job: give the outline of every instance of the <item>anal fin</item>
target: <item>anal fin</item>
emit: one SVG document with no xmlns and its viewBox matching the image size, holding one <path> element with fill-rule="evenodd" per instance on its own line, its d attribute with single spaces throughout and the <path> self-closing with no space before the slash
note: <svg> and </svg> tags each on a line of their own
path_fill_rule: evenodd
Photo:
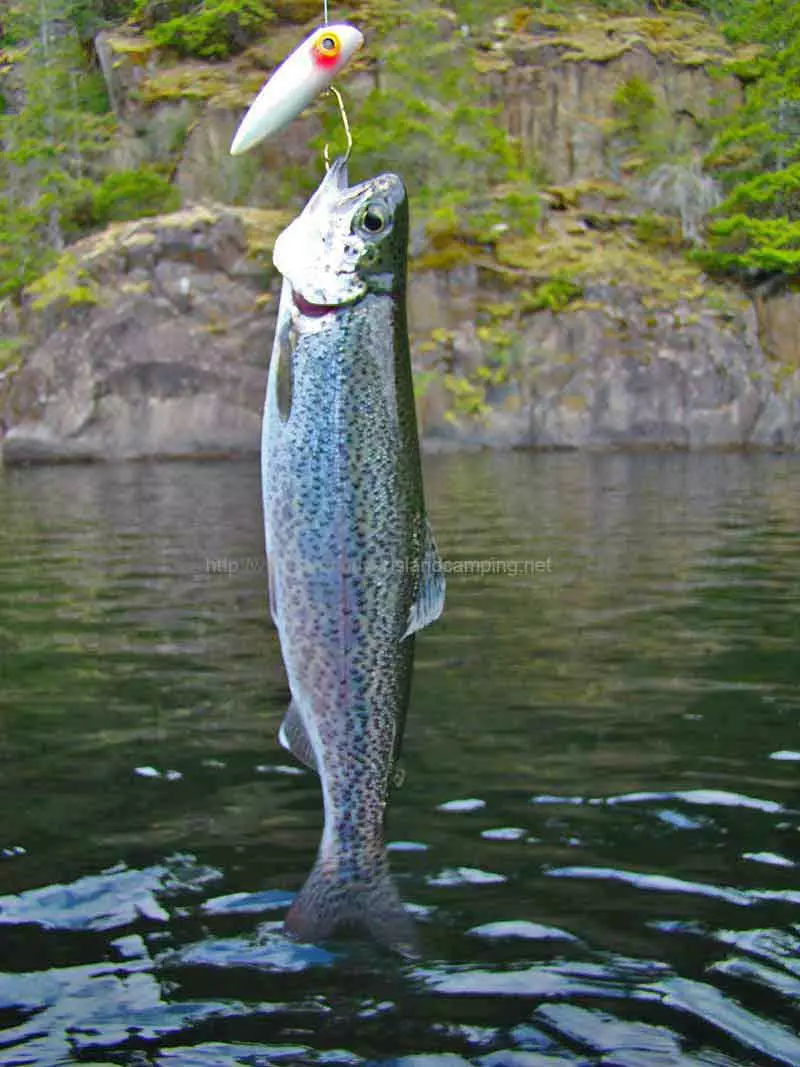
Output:
<svg viewBox="0 0 800 1067">
<path fill-rule="evenodd" d="M 445 589 L 445 581 L 443 567 L 427 517 L 424 521 L 423 538 L 419 568 L 419 581 L 416 596 L 409 612 L 408 623 L 403 638 L 407 637 L 438 619 L 444 609 Z"/>
<path fill-rule="evenodd" d="M 269 555 L 267 555 L 268 598 L 269 608 L 270 614 L 274 624 L 277 626 L 278 618 L 278 614 L 276 590 L 274 574 Z"/>
<path fill-rule="evenodd" d="M 300 762 L 312 770 L 317 771 L 316 760 L 310 740 L 306 731 L 296 702 L 292 700 L 279 728 L 278 740 L 282 747 L 289 752 Z"/>
</svg>

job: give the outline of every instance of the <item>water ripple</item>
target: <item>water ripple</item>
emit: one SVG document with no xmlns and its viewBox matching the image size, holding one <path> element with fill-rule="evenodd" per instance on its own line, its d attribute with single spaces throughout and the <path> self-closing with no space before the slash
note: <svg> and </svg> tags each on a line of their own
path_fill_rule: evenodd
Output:
<svg viewBox="0 0 800 1067">
<path fill-rule="evenodd" d="M 406 1067 L 780 1067 L 799 1064 L 800 959 L 797 746 L 800 694 L 796 604 L 800 569 L 800 464 L 784 457 L 479 456 L 432 459 L 426 473 L 432 519 L 444 559 L 552 559 L 548 574 L 453 575 L 443 620 L 418 636 L 418 664 L 402 754 L 408 777 L 389 807 L 391 862 L 397 885 L 419 923 L 424 955 L 412 964 L 358 939 L 306 946 L 286 936 L 280 921 L 314 860 L 321 834 L 317 776 L 290 764 L 274 739 L 289 696 L 265 597 L 259 472 L 255 464 L 166 465 L 0 472 L 0 734 L 0 893 L 0 1063 L 48 1067 L 78 1063 L 198 1067 L 402 1064 Z"/>
</svg>

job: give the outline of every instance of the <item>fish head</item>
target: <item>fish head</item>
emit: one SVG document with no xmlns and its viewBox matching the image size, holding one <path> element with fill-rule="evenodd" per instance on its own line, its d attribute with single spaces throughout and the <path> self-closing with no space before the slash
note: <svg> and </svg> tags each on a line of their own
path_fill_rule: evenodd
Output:
<svg viewBox="0 0 800 1067">
<path fill-rule="evenodd" d="M 394 174 L 383 174 L 351 187 L 347 183 L 346 161 L 338 158 L 330 167 L 323 181 L 302 212 L 277 238 L 273 255 L 274 264 L 291 286 L 295 305 L 303 315 L 318 316 L 355 303 L 371 292 L 399 296 L 405 291 L 408 232 L 408 201 L 404 183 Z"/>
</svg>

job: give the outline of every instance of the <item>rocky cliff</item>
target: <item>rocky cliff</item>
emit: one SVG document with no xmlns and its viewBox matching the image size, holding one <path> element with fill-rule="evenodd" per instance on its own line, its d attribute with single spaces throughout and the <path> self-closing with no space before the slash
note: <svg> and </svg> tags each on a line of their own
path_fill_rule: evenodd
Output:
<svg viewBox="0 0 800 1067">
<path fill-rule="evenodd" d="M 257 447 L 273 313 L 272 270 L 265 262 L 284 215 L 262 210 L 195 207 L 168 216 L 112 226 L 104 234 L 73 245 L 69 257 L 29 292 L 30 303 L 24 313 L 24 327 L 32 337 L 32 348 L 6 385 L 4 411 L 6 426 L 3 455 L 6 462 L 119 459 L 149 456 L 192 456 L 253 451 Z"/>
<path fill-rule="evenodd" d="M 800 439 L 800 376 L 784 361 L 768 357 L 759 341 L 757 315 L 750 301 L 693 291 L 690 273 L 669 282 L 685 286 L 685 296 L 657 291 L 670 276 L 651 277 L 648 284 L 587 282 L 580 297 L 558 312 L 519 301 L 529 280 L 523 273 L 467 264 L 450 270 L 418 271 L 411 276 L 411 323 L 421 427 L 428 447 L 668 447 L 673 448 L 796 447 Z M 5 462 L 123 459 L 153 456 L 204 456 L 256 451 L 278 289 L 268 252 L 285 216 L 273 211 L 207 205 L 155 219 L 121 224 L 72 248 L 71 258 L 35 286 L 25 318 L 34 346 L 4 388 Z"/>
<path fill-rule="evenodd" d="M 536 232 L 525 238 L 503 228 L 479 245 L 447 232 L 415 240 L 410 297 L 412 340 L 421 428 L 429 447 L 800 448 L 800 298 L 790 293 L 751 296 L 713 284 L 687 259 L 677 220 L 654 223 L 638 177 L 635 139 L 620 112 L 628 88 L 646 86 L 660 135 L 684 149 L 700 145 L 714 108 L 735 106 L 740 88 L 734 78 L 713 82 L 704 65 L 725 52 L 725 45 L 697 19 L 664 28 L 659 19 L 594 19 L 581 26 L 543 17 L 519 30 L 499 19 L 483 50 L 487 80 L 526 156 L 541 163 L 544 211 Z M 287 217 L 287 178 L 295 167 L 320 170 L 307 145 L 317 117 L 306 116 L 256 157 L 233 161 L 226 152 L 237 117 L 274 61 L 266 46 L 227 66 L 195 63 L 166 66 L 152 48 L 135 39 L 106 34 L 97 45 L 116 106 L 128 132 L 116 149 L 123 160 L 140 161 L 159 139 L 184 138 L 175 178 L 187 199 L 204 201 L 173 215 L 117 225 L 72 247 L 57 268 L 27 292 L 20 308 L 3 310 L 4 334 L 19 338 L 24 358 L 0 375 L 0 404 L 5 462 L 216 454 L 256 450 L 277 293 L 270 246 Z M 269 46 L 283 55 L 292 42 L 279 39 Z M 261 207 L 232 206 L 241 199 Z"/>
</svg>

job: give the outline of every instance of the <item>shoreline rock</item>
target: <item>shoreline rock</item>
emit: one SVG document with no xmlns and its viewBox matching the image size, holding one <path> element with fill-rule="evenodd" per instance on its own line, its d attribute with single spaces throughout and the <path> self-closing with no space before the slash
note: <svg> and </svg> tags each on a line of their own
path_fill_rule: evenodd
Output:
<svg viewBox="0 0 800 1067">
<path fill-rule="evenodd" d="M 740 297 L 718 306 L 703 295 L 654 302 L 648 287 L 587 280 L 580 297 L 559 310 L 523 310 L 514 302 L 525 279 L 498 276 L 470 263 L 452 270 L 412 272 L 409 304 L 421 434 L 427 451 L 473 448 L 737 450 L 800 450 L 800 369 L 763 351 L 765 306 Z M 1 452 L 5 464 L 241 455 L 258 451 L 262 405 L 280 283 L 270 260 L 272 242 L 287 219 L 280 212 L 200 204 L 171 215 L 114 226 L 73 246 L 61 264 L 28 291 L 23 308 L 4 319 L 5 328 L 27 336 L 29 347 L 18 370 L 0 383 L 0 418 L 6 429 Z M 796 304 L 778 296 L 781 323 Z"/>
</svg>

